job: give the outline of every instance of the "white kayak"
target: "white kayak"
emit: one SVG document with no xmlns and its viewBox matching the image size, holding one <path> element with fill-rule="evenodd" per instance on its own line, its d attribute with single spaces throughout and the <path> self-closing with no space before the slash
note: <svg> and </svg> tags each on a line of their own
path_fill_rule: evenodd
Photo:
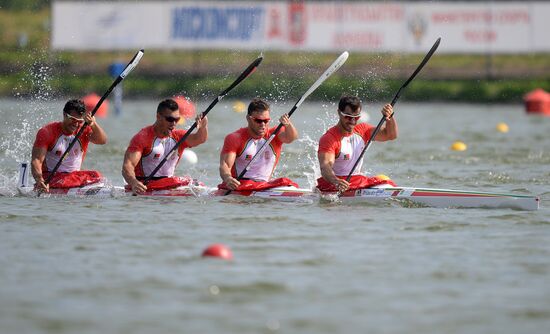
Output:
<svg viewBox="0 0 550 334">
<path fill-rule="evenodd" d="M 386 187 L 384 188 L 371 188 L 354 191 L 346 192 L 342 195 L 341 199 L 347 201 L 366 201 L 373 202 L 390 199 L 408 201 L 430 207 L 443 208 L 509 208 L 521 210 L 539 210 L 540 199 L 536 196 L 505 193 L 499 193 L 445 189 L 421 188 L 407 187 Z"/>
<path fill-rule="evenodd" d="M 36 197 L 92 197 L 103 198 L 123 196 L 125 195 L 125 191 L 123 187 L 115 186 L 110 186 L 103 183 L 95 183 L 87 186 L 71 188 L 58 188 L 52 189 L 47 193 L 42 192 L 40 194 L 35 191 L 33 187 L 28 186 L 24 187 L 20 186 L 17 188 L 19 195 L 23 196 Z"/>
<path fill-rule="evenodd" d="M 308 201 L 323 199 L 348 203 L 377 203 L 390 200 L 407 203 L 415 203 L 423 206 L 441 208 L 508 208 L 520 210 L 535 210 L 539 208 L 540 199 L 536 196 L 515 194 L 457 190 L 407 187 L 395 187 L 371 188 L 345 192 L 338 199 L 335 193 L 321 193 L 307 189 L 291 187 L 278 187 L 267 190 L 259 191 L 248 191 L 244 192 L 236 191 L 231 192 L 229 197 L 244 197 L 285 201 Z M 84 197 L 112 197 L 129 196 L 134 195 L 122 187 L 98 184 L 78 188 L 60 189 L 51 189 L 49 194 L 41 194 L 41 197 L 61 196 Z M 181 186 L 171 189 L 149 191 L 138 196 L 155 197 L 224 197 L 226 191 L 204 186 Z M 19 187 L 20 194 L 30 196 L 37 196 L 31 187 Z"/>
<path fill-rule="evenodd" d="M 303 189 L 291 187 L 280 187 L 264 191 L 250 192 L 231 192 L 233 196 L 244 196 L 275 199 L 291 201 L 298 198 L 323 198 L 333 201 L 350 202 L 379 203 L 383 201 L 391 200 L 416 203 L 422 206 L 441 208 L 510 208 L 520 210 L 538 210 L 540 201 L 537 196 L 486 192 L 443 189 L 404 187 L 377 187 L 345 192 L 338 198 L 336 193 L 321 193 L 307 189 Z M 222 197 L 226 192 L 218 190 L 212 194 Z"/>
<path fill-rule="evenodd" d="M 322 193 L 309 189 L 286 186 L 260 191 L 232 191 L 229 196 L 234 197 L 245 197 L 289 201 L 310 201 L 322 199 L 345 202 L 376 203 L 391 200 L 408 203 L 414 203 L 423 206 L 441 208 L 508 208 L 520 210 L 538 210 L 541 201 L 537 196 L 518 194 L 458 190 L 406 187 L 390 187 L 384 186 L 344 192 L 339 198 L 335 193 Z M 40 194 L 41 197 L 61 196 L 84 197 L 116 197 L 133 195 L 131 191 L 119 186 L 112 186 L 101 183 L 75 188 L 51 189 L 49 193 Z M 227 191 L 196 184 L 188 186 L 182 186 L 171 189 L 149 191 L 138 196 L 157 197 L 223 197 Z M 31 186 L 27 185 L 26 169 L 20 175 L 18 189 L 19 195 L 30 196 L 38 196 Z"/>
</svg>

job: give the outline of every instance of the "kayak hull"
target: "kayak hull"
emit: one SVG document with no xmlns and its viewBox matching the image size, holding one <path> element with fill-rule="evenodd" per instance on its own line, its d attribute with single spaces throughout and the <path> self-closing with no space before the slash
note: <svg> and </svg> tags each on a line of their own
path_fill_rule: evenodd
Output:
<svg viewBox="0 0 550 334">
<path fill-rule="evenodd" d="M 540 199 L 536 196 L 512 194 L 445 189 L 402 187 L 378 187 L 344 192 L 341 196 L 337 198 L 336 193 L 321 193 L 308 189 L 290 187 L 279 187 L 261 191 L 232 191 L 228 197 L 252 198 L 293 202 L 312 201 L 321 199 L 338 202 L 349 203 L 370 203 L 375 204 L 385 201 L 393 201 L 417 204 L 421 206 L 440 208 L 508 208 L 520 210 L 538 210 L 540 205 Z M 60 189 L 53 189 L 47 194 L 41 194 L 41 197 L 56 197 L 61 196 L 84 197 L 109 197 L 132 196 L 132 192 L 120 187 L 97 184 L 80 188 Z M 171 189 L 149 191 L 137 196 L 141 197 L 210 197 L 221 198 L 225 197 L 226 190 L 201 186 L 182 186 Z M 19 188 L 20 195 L 37 196 L 31 187 Z"/>
<path fill-rule="evenodd" d="M 34 197 L 96 197 L 100 198 L 115 197 L 119 196 L 124 193 L 124 187 L 108 186 L 102 183 L 98 183 L 96 184 L 88 185 L 83 187 L 71 188 L 53 188 L 47 193 L 42 193 L 38 194 L 33 187 L 19 187 L 18 191 L 20 195 Z"/>
</svg>

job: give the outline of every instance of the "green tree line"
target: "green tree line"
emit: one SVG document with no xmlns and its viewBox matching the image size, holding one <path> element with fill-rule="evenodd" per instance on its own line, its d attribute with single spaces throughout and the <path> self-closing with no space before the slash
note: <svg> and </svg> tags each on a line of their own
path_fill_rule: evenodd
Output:
<svg viewBox="0 0 550 334">
<path fill-rule="evenodd" d="M 49 7 L 51 2 L 50 0 L 2 0 L 0 5 L 0 9 L 11 10 L 17 11 L 20 10 L 40 10 L 46 7 Z"/>
</svg>

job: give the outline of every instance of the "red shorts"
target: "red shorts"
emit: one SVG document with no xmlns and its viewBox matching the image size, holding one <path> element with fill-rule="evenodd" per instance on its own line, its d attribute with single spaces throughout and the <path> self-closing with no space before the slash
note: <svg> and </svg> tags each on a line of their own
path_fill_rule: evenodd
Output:
<svg viewBox="0 0 550 334">
<path fill-rule="evenodd" d="M 367 188 L 384 184 L 390 185 L 395 187 L 396 185 L 393 181 L 389 179 L 385 180 L 378 177 L 369 177 L 361 175 L 353 175 L 350 180 L 350 186 L 348 190 L 355 190 Z M 316 181 L 318 182 L 317 187 L 320 191 L 325 192 L 337 192 L 338 190 L 334 184 L 330 183 L 321 177 Z M 341 179 L 346 179 L 347 176 L 337 176 Z"/>
<path fill-rule="evenodd" d="M 193 182 L 192 178 L 188 176 L 182 177 L 176 176 L 171 177 L 165 177 L 148 181 L 146 184 L 147 188 L 147 191 L 162 190 L 171 189 L 176 188 L 180 186 L 186 186 Z M 126 190 L 131 190 L 130 184 L 125 186 Z M 203 185 L 201 182 L 199 185 Z"/>
<path fill-rule="evenodd" d="M 287 178 L 279 178 L 268 181 L 241 180 L 240 181 L 240 186 L 235 191 L 258 191 L 265 190 L 277 187 L 289 186 L 293 186 L 299 188 L 297 184 L 291 180 Z M 218 189 L 229 190 L 224 183 L 218 185 Z"/>
<path fill-rule="evenodd" d="M 102 181 L 102 175 L 97 171 L 75 171 L 71 172 L 61 172 L 55 173 L 49 183 L 49 188 L 69 188 L 82 187 L 91 184 L 97 183 Z M 47 172 L 43 175 L 46 180 L 48 178 L 50 173 Z"/>
</svg>

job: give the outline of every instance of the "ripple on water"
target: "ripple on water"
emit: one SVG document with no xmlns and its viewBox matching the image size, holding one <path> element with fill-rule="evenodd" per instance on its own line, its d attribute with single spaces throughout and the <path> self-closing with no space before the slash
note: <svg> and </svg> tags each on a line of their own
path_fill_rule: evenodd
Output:
<svg viewBox="0 0 550 334">
<path fill-rule="evenodd" d="M 285 292 L 289 291 L 288 287 L 285 284 L 267 281 L 258 281 L 250 283 L 231 285 L 217 285 L 219 289 L 219 294 L 236 294 L 234 295 L 242 294 L 249 295 L 272 294 L 276 294 Z"/>
<path fill-rule="evenodd" d="M 283 261 L 270 261 L 269 265 L 276 266 L 286 266 L 293 265 L 298 267 L 302 266 L 307 267 L 317 267 L 329 264 L 333 262 L 334 258 L 329 254 L 325 254 L 327 255 L 321 256 L 311 257 L 297 260 L 291 259 Z"/>
<path fill-rule="evenodd" d="M 472 226 L 471 224 L 465 223 L 456 223 L 442 222 L 438 222 L 440 223 L 431 224 L 427 226 L 415 225 L 417 226 L 407 226 L 402 228 L 402 230 L 407 231 L 419 231 L 438 232 L 453 231 Z"/>
<path fill-rule="evenodd" d="M 519 224 L 538 225 L 550 225 L 550 219 L 532 219 L 528 220 L 524 220 L 516 221 L 515 224 Z"/>
<path fill-rule="evenodd" d="M 493 215 L 487 216 L 487 219 L 490 219 L 501 222 L 511 222 L 515 224 L 542 225 L 546 225 L 550 224 L 550 218 L 546 219 L 544 218 L 538 219 L 531 217 L 533 215 L 529 215 L 529 212 L 517 211 L 517 213 L 506 213 L 497 215 Z"/>
<path fill-rule="evenodd" d="M 537 309 L 529 308 L 526 310 L 514 311 L 510 313 L 513 317 L 519 318 L 532 319 L 550 319 L 550 310 L 546 309 Z"/>
<path fill-rule="evenodd" d="M 17 221 L 21 218 L 19 215 L 11 214 L 4 214 L 0 216 L 0 223 L 9 222 Z"/>
<path fill-rule="evenodd" d="M 271 224 L 279 222 L 288 222 L 289 220 L 297 224 L 303 223 L 307 223 L 309 220 L 301 219 L 296 217 L 286 216 L 276 216 L 262 215 L 262 218 L 255 215 L 243 215 L 236 217 L 217 217 L 212 220 L 216 221 L 231 224 L 239 223 L 240 224 L 244 223 L 247 224 Z"/>
</svg>

